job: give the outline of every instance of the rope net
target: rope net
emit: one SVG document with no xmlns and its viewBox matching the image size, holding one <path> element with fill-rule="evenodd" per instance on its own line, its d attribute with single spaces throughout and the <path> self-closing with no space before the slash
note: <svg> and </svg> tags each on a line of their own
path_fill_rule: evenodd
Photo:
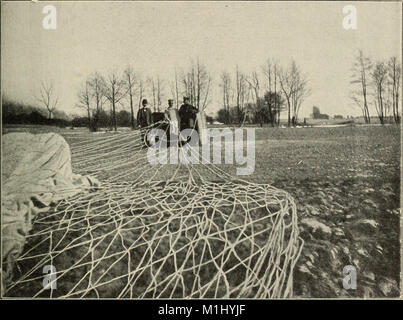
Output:
<svg viewBox="0 0 403 320">
<path fill-rule="evenodd" d="M 6 296 L 78 298 L 275 298 L 292 296 L 293 270 L 302 248 L 302 241 L 298 235 L 296 207 L 292 198 L 288 193 L 268 185 L 238 180 L 214 165 L 179 164 L 175 165 L 149 165 L 146 150 L 139 130 L 124 133 L 93 134 L 84 140 L 76 135 L 63 135 L 70 144 L 74 172 L 93 176 L 101 181 L 100 185 L 63 200 L 52 206 L 50 211 L 39 213 L 35 218 L 32 231 L 27 237 L 23 252 L 15 261 L 14 276 L 6 291 Z M 45 265 L 55 266 L 51 289 L 43 285 Z"/>
</svg>

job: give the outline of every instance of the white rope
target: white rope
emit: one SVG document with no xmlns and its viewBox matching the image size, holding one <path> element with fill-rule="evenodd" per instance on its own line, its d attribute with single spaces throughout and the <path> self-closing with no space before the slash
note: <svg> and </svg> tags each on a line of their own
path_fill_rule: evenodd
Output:
<svg viewBox="0 0 403 320">
<path fill-rule="evenodd" d="M 51 211 L 39 214 L 34 223 L 33 233 L 28 236 L 24 251 L 16 261 L 15 275 L 6 292 L 6 296 L 54 297 L 183 298 L 273 298 L 292 296 L 292 274 L 303 244 L 298 234 L 296 206 L 291 196 L 286 192 L 265 184 L 258 184 L 235 179 L 215 165 L 159 165 L 151 166 L 147 161 L 147 149 L 143 148 L 140 132 L 135 131 L 126 133 L 95 135 L 86 140 L 71 143 L 73 168 L 75 172 L 93 175 L 103 182 L 95 192 L 78 194 L 55 205 Z M 43 266 L 50 264 L 56 267 L 57 290 L 47 290 L 42 287 Z"/>
</svg>

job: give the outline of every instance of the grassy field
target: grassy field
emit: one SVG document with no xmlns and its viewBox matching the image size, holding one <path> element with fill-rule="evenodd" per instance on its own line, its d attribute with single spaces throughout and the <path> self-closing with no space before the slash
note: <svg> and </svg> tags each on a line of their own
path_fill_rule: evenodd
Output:
<svg viewBox="0 0 403 320">
<path fill-rule="evenodd" d="M 258 183 L 267 183 L 287 191 L 293 196 L 297 204 L 300 232 L 305 244 L 294 274 L 294 296 L 299 297 L 395 297 L 399 295 L 400 260 L 399 231 L 400 227 L 400 128 L 395 126 L 347 126 L 328 128 L 256 128 L 256 165 L 254 174 L 241 178 Z M 91 134 L 81 130 L 61 129 L 46 127 L 9 127 L 5 126 L 2 133 L 19 131 L 32 132 L 42 132 L 55 131 L 65 136 L 68 142 L 88 138 Z M 357 290 L 345 290 L 342 285 L 343 269 L 345 265 L 354 265 L 357 270 Z M 235 167 L 230 165 L 219 165 L 222 169 L 235 176 Z"/>
</svg>

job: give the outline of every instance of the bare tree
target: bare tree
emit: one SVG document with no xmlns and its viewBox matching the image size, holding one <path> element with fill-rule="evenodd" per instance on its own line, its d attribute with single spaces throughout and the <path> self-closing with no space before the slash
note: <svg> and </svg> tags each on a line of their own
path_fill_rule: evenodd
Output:
<svg viewBox="0 0 403 320">
<path fill-rule="evenodd" d="M 157 90 L 157 111 L 160 112 L 162 107 L 163 94 L 164 90 L 164 83 L 162 79 L 160 79 L 160 76 L 157 76 L 157 82 L 156 80 Z"/>
<path fill-rule="evenodd" d="M 126 81 L 118 76 L 116 72 L 111 72 L 108 77 L 104 81 L 105 95 L 111 104 L 112 111 L 112 115 L 114 130 L 117 131 L 116 107 L 119 101 L 125 97 L 127 93 L 127 88 Z"/>
<path fill-rule="evenodd" d="M 179 88 L 178 79 L 177 70 L 175 67 L 174 74 L 174 80 L 175 81 L 171 82 L 171 91 L 172 97 L 175 97 L 176 103 L 176 107 L 178 110 L 179 106 Z"/>
<path fill-rule="evenodd" d="M 294 84 L 293 83 L 292 100 L 292 109 L 293 113 L 292 118 L 292 122 L 294 126 L 298 123 L 298 116 L 303 100 L 309 95 L 310 91 L 308 87 L 308 81 L 306 77 L 299 69 L 293 60 L 291 67 L 291 71 L 292 77 Z"/>
<path fill-rule="evenodd" d="M 160 77 L 158 74 L 156 77 L 148 77 L 147 82 L 151 91 L 151 93 L 153 100 L 153 106 L 154 112 L 160 112 L 161 110 L 163 97 L 164 95 L 164 91 L 165 85 L 164 87 L 164 82 Z"/>
<path fill-rule="evenodd" d="M 372 78 L 372 84 L 374 88 L 374 102 L 380 123 L 384 125 L 385 118 L 387 114 L 387 103 L 385 103 L 385 95 L 384 97 L 387 81 L 387 76 L 388 72 L 386 64 L 383 62 L 377 62 L 375 65 L 373 70 L 371 74 Z"/>
<path fill-rule="evenodd" d="M 148 83 L 151 90 L 152 95 L 153 99 L 153 106 L 154 112 L 157 112 L 157 86 L 153 77 L 149 77 L 147 80 L 147 84 Z"/>
<path fill-rule="evenodd" d="M 294 83 L 292 75 L 290 71 L 282 69 L 279 75 L 279 79 L 281 90 L 283 93 L 286 100 L 287 105 L 288 117 L 288 126 L 292 125 L 291 124 L 291 119 L 292 99 L 292 95 L 294 88 Z"/>
<path fill-rule="evenodd" d="M 247 99 L 248 90 L 247 89 L 247 83 L 246 76 L 242 73 L 239 71 L 238 64 L 236 67 L 236 103 L 237 111 L 238 123 L 241 123 L 241 116 L 243 116 L 244 120 L 246 115 L 244 106 Z"/>
<path fill-rule="evenodd" d="M 90 77 L 89 82 L 90 92 L 91 96 L 94 100 L 95 104 L 95 107 L 93 113 L 93 126 L 92 126 L 94 131 L 97 131 L 98 129 L 99 116 L 104 104 L 105 100 L 105 93 L 104 80 L 102 76 L 97 72 L 96 72 Z"/>
<path fill-rule="evenodd" d="M 269 59 L 268 59 L 262 69 L 268 83 L 267 87 L 268 91 L 274 93 L 274 96 L 278 96 L 277 95 L 279 76 L 279 67 L 277 63 L 273 62 Z M 280 123 L 280 116 L 281 110 L 280 106 L 277 105 L 277 99 L 274 99 L 274 109 L 276 113 L 277 117 L 276 121 L 278 126 Z M 274 117 L 273 120 L 274 122 Z"/>
<path fill-rule="evenodd" d="M 248 84 L 249 85 L 249 89 L 252 93 L 252 98 L 256 104 L 258 103 L 260 91 L 260 84 L 259 77 L 256 71 L 254 71 L 249 78 L 246 78 L 245 80 Z"/>
<path fill-rule="evenodd" d="M 393 117 L 396 124 L 400 123 L 399 106 L 399 96 L 400 86 L 401 70 L 401 66 L 398 61 L 396 57 L 391 57 L 388 62 L 388 83 L 390 88 L 391 94 L 391 98 Z"/>
<path fill-rule="evenodd" d="M 38 100 L 44 105 L 48 112 L 48 116 L 50 120 L 52 118 L 52 114 L 55 110 L 58 103 L 58 98 L 55 94 L 54 89 L 53 82 L 49 82 L 49 83 L 42 82 L 41 84 L 40 91 L 40 96 Z"/>
<path fill-rule="evenodd" d="M 132 67 L 128 66 L 124 72 L 126 80 L 127 90 L 129 98 L 130 106 L 130 113 L 131 125 L 132 129 L 135 129 L 134 112 L 133 100 L 136 88 L 136 76 L 134 71 Z"/>
<path fill-rule="evenodd" d="M 302 103 L 310 91 L 307 85 L 308 81 L 305 75 L 303 75 L 298 67 L 294 61 L 292 61 L 290 66 L 287 70 L 282 70 L 279 74 L 279 80 L 281 89 L 286 99 L 288 112 L 288 127 L 291 123 L 295 126 L 298 120 L 298 116 Z"/>
<path fill-rule="evenodd" d="M 192 61 L 190 67 L 188 71 L 182 74 L 182 83 L 184 87 L 183 93 L 190 98 L 190 103 L 200 110 L 204 110 L 210 102 L 209 98 L 211 82 L 211 77 L 207 70 L 206 66 L 204 65 L 197 59 L 196 63 Z"/>
<path fill-rule="evenodd" d="M 78 98 L 79 102 L 78 101 L 78 106 L 86 109 L 88 120 L 88 127 L 90 131 L 91 129 L 91 113 L 90 102 L 91 98 L 90 87 L 90 83 L 89 79 L 87 79 L 83 88 L 79 90 L 78 94 Z"/>
<path fill-rule="evenodd" d="M 225 71 L 221 73 L 221 82 L 220 87 L 222 88 L 223 98 L 223 108 L 225 112 L 225 118 L 227 125 L 230 121 L 230 104 L 232 92 L 231 77 L 229 73 Z"/>
<path fill-rule="evenodd" d="M 362 111 L 363 116 L 366 123 L 370 123 L 370 117 L 368 103 L 368 81 L 367 79 L 371 72 L 372 64 L 369 58 L 364 56 L 362 50 L 359 50 L 358 56 L 357 56 L 352 68 L 352 79 L 350 83 L 359 86 L 359 89 L 353 90 L 351 93 L 351 98 L 355 103 Z"/>
<path fill-rule="evenodd" d="M 192 105 L 194 104 L 193 93 L 193 88 L 192 86 L 194 81 L 193 80 L 193 73 L 194 75 L 193 69 L 191 73 L 183 73 L 181 77 L 182 78 L 181 81 L 183 85 L 183 94 L 189 98 Z"/>
<path fill-rule="evenodd" d="M 252 72 L 251 76 L 247 78 L 245 78 L 245 80 L 248 84 L 249 88 L 248 88 L 255 106 L 255 119 L 257 114 L 260 109 L 261 100 L 260 97 L 260 84 L 259 77 L 256 71 Z M 263 125 L 262 118 L 263 117 L 259 117 L 261 126 Z"/>
<path fill-rule="evenodd" d="M 138 106 L 139 110 L 141 107 L 141 103 L 143 98 L 144 90 L 144 84 L 143 79 L 139 77 L 138 82 L 138 91 L 139 95 Z"/>
</svg>

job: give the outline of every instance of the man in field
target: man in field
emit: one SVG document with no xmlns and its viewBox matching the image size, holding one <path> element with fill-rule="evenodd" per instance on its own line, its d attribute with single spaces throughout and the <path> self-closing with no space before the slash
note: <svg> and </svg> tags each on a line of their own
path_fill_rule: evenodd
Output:
<svg viewBox="0 0 403 320">
<path fill-rule="evenodd" d="M 139 109 L 137 115 L 137 123 L 140 128 L 141 137 L 142 141 L 145 141 L 145 137 L 146 131 L 144 128 L 149 127 L 152 123 L 152 115 L 151 110 L 147 107 L 148 103 L 147 99 L 143 99 L 142 102 L 142 108 Z"/>
<path fill-rule="evenodd" d="M 180 129 L 182 130 L 188 128 L 193 128 L 195 124 L 196 116 L 198 109 L 193 106 L 189 104 L 189 99 L 188 97 L 184 97 L 184 102 L 180 108 L 179 110 L 180 122 Z"/>
<path fill-rule="evenodd" d="M 173 105 L 174 101 L 173 99 L 169 99 L 168 102 L 168 107 L 165 112 L 164 114 L 165 116 L 165 120 L 169 121 L 169 125 L 165 128 L 168 144 L 170 144 L 171 135 L 169 133 L 173 132 L 177 138 L 179 135 L 178 121 L 177 112 Z"/>
<path fill-rule="evenodd" d="M 142 102 L 142 108 L 140 108 L 137 114 L 137 123 L 140 128 L 142 128 L 150 126 L 152 123 L 152 115 L 151 110 L 147 107 L 148 103 L 146 99 L 143 99 Z"/>
<path fill-rule="evenodd" d="M 166 111 L 165 112 L 165 119 L 169 121 L 171 120 L 170 115 L 170 110 L 174 109 L 173 104 L 174 100 L 173 99 L 169 99 L 168 102 L 168 107 Z"/>
</svg>

